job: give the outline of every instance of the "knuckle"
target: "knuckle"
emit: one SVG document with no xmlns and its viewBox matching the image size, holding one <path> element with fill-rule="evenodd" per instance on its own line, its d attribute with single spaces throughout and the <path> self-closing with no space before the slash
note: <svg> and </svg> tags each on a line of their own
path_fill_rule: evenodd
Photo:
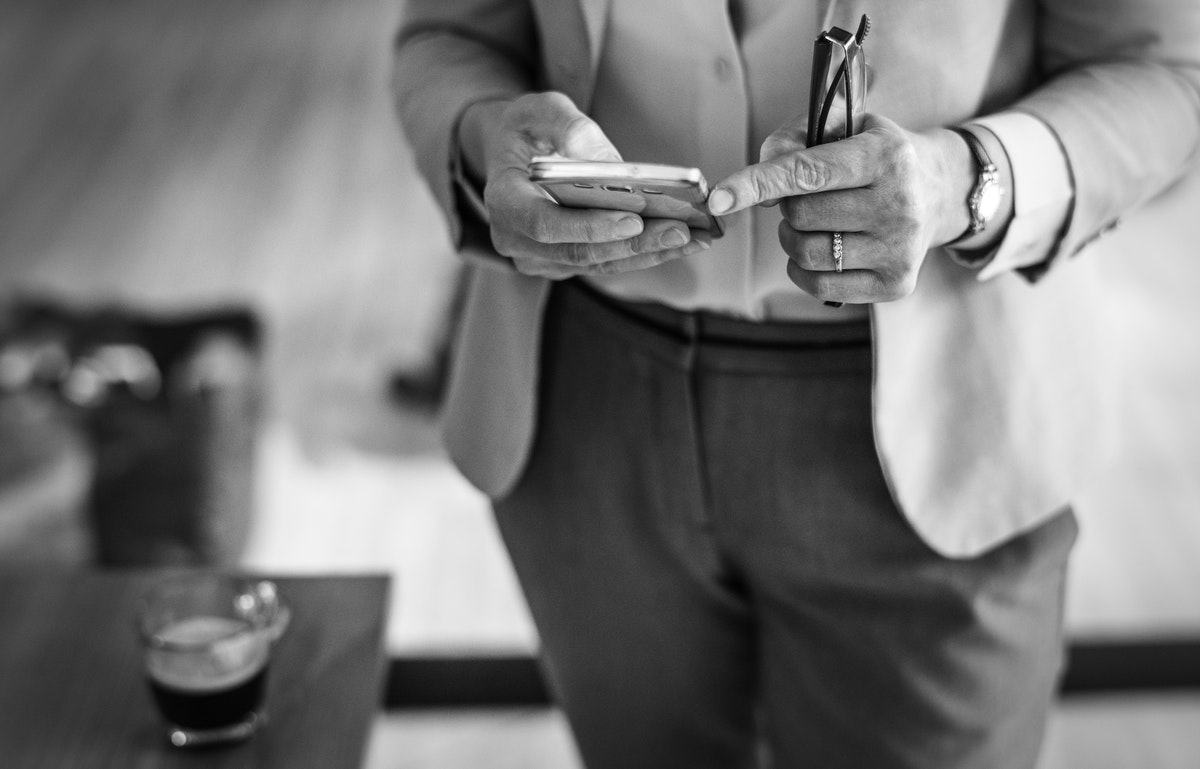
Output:
<svg viewBox="0 0 1200 769">
<path fill-rule="evenodd" d="M 884 151 L 889 154 L 897 153 L 901 149 L 903 145 L 910 143 L 907 136 L 899 129 L 885 125 L 880 125 L 869 133 L 877 140 Z"/>
<path fill-rule="evenodd" d="M 790 226 L 787 221 L 781 221 L 778 230 L 778 239 L 783 250 L 793 259 L 798 258 L 801 252 L 800 234 Z"/>
<path fill-rule="evenodd" d="M 621 246 L 627 250 L 628 255 L 637 255 L 654 253 L 682 246 L 682 244 L 677 244 L 669 247 L 663 240 L 671 233 L 676 231 L 676 227 L 663 227 L 655 223 L 645 230 L 639 235 L 624 242 Z"/>
<path fill-rule="evenodd" d="M 922 193 L 914 184 L 901 181 L 896 184 L 890 185 L 886 193 L 889 203 L 890 215 L 889 230 L 892 234 L 895 241 L 902 242 L 908 239 L 921 228 Z"/>
<path fill-rule="evenodd" d="M 911 206 L 906 209 L 906 215 L 902 217 L 902 221 L 899 223 L 898 232 L 904 238 L 906 246 L 910 246 L 918 240 L 920 233 L 924 230 L 925 225 L 919 212 L 921 203 L 918 201 L 914 200 Z"/>
<path fill-rule="evenodd" d="M 789 152 L 793 152 L 804 148 L 803 144 L 789 132 L 777 131 L 766 138 L 760 147 L 760 162 L 770 160 Z"/>
<path fill-rule="evenodd" d="M 535 104 L 546 105 L 562 108 L 571 106 L 571 101 L 566 95 L 558 91 L 543 91 L 529 94 L 529 97 Z"/>
<path fill-rule="evenodd" d="M 748 181 L 748 185 L 750 189 L 750 193 L 749 197 L 756 200 L 761 200 L 773 198 L 779 196 L 775 190 L 776 184 L 772 179 L 772 175 L 766 174 L 754 174 Z M 739 193 L 735 197 L 740 200 L 743 196 Z"/>
<path fill-rule="evenodd" d="M 900 298 L 901 294 L 899 281 L 881 274 L 877 273 L 873 275 L 871 288 L 872 294 L 878 297 L 880 301 L 893 301 Z"/>
<path fill-rule="evenodd" d="M 919 277 L 919 270 L 916 265 L 909 264 L 901 275 L 897 283 L 897 288 L 900 293 L 897 298 L 901 298 L 909 295 L 915 290 Z"/>
<path fill-rule="evenodd" d="M 529 260 L 529 271 L 525 274 L 536 277 L 552 280 L 561 280 L 572 276 L 574 272 L 568 268 L 566 268 L 561 265 L 539 259 Z"/>
<path fill-rule="evenodd" d="M 808 222 L 810 218 L 809 214 L 810 208 L 808 199 L 803 196 L 793 196 L 783 200 L 781 204 L 781 210 L 784 218 L 793 228 L 800 229 Z"/>
<path fill-rule="evenodd" d="M 911 184 L 899 184 L 893 193 L 893 199 L 901 214 L 899 224 L 908 227 L 916 224 L 916 210 L 918 194 Z"/>
<path fill-rule="evenodd" d="M 808 254 L 801 250 L 789 254 L 789 261 L 791 265 L 805 271 L 812 271 L 812 261 Z"/>
<path fill-rule="evenodd" d="M 564 134 L 567 144 L 568 149 L 574 149 L 576 144 L 591 138 L 595 124 L 588 118 L 582 114 L 578 114 L 571 118 L 566 124 L 564 128 Z"/>
<path fill-rule="evenodd" d="M 530 239 L 540 243 L 551 243 L 551 229 L 544 218 L 532 213 L 528 213 L 524 218 L 521 229 L 527 234 Z"/>
<path fill-rule="evenodd" d="M 496 251 L 503 256 L 516 259 L 521 257 L 521 250 L 519 246 L 520 241 L 509 230 L 493 227 L 491 231 L 491 236 L 492 244 Z"/>
<path fill-rule="evenodd" d="M 581 220 L 577 229 L 577 240 L 587 243 L 610 244 L 620 242 L 621 236 L 618 231 L 618 223 L 602 217 L 588 217 Z"/>
<path fill-rule="evenodd" d="M 880 301 L 895 301 L 910 295 L 915 288 L 916 280 L 915 271 L 905 271 L 895 276 L 885 276 L 877 273 L 874 278 L 874 292 L 880 297 Z"/>
<path fill-rule="evenodd" d="M 760 162 L 769 160 L 782 154 L 783 148 L 783 144 L 775 135 L 771 135 L 760 145 L 759 158 Z"/>
<path fill-rule="evenodd" d="M 527 136 L 531 140 L 537 140 L 533 132 L 542 115 L 549 109 L 554 109 L 553 100 L 549 98 L 550 94 L 542 93 L 529 93 L 521 96 L 509 103 L 501 113 L 501 120 Z"/>
<path fill-rule="evenodd" d="M 815 291 L 811 284 L 809 275 L 793 261 L 788 261 L 786 268 L 787 275 L 794 285 L 811 294 L 815 295 Z"/>
<path fill-rule="evenodd" d="M 555 91 L 535 91 L 520 95 L 508 105 L 517 113 L 529 115 L 540 115 L 548 108 L 557 110 L 569 107 L 571 103 L 569 99 L 565 94 Z"/>
<path fill-rule="evenodd" d="M 830 180 L 830 171 L 824 164 L 814 162 L 809 158 L 799 153 L 791 154 L 788 169 L 791 182 L 798 188 L 802 190 L 815 190 L 824 189 Z"/>
<path fill-rule="evenodd" d="M 604 133 L 597 123 L 585 115 L 577 114 L 568 120 L 562 132 L 562 138 L 563 150 L 568 156 L 594 159 L 615 154 Z"/>
<path fill-rule="evenodd" d="M 921 188 L 917 175 L 899 170 L 892 170 L 877 190 L 881 198 L 880 203 L 888 221 L 888 229 L 898 242 L 911 238 L 923 228 L 922 212 L 926 207 L 927 193 Z"/>
<path fill-rule="evenodd" d="M 803 259 L 803 265 L 806 269 L 813 270 L 829 269 L 833 261 L 833 254 L 832 243 L 826 244 L 820 243 L 815 239 L 809 238 L 801 252 Z"/>
<path fill-rule="evenodd" d="M 905 137 L 892 134 L 888 134 L 885 140 L 885 154 L 888 170 L 897 177 L 907 176 L 919 166 L 919 157 L 917 149 L 913 142 Z"/>
<path fill-rule="evenodd" d="M 538 277 L 542 276 L 543 268 L 538 260 L 513 256 L 513 264 L 520 273 L 534 277 Z"/>
<path fill-rule="evenodd" d="M 798 267 L 807 270 L 812 270 L 814 266 L 813 247 L 810 238 L 804 238 L 797 233 L 789 237 L 787 246 L 785 250 L 789 255 L 790 260 Z"/>
<path fill-rule="evenodd" d="M 821 272 L 813 274 L 811 280 L 812 292 L 813 296 L 819 299 L 826 300 L 834 299 L 838 297 L 836 280 L 832 277 L 833 273 Z"/>
<path fill-rule="evenodd" d="M 623 265 L 621 260 L 612 260 L 614 261 L 602 262 L 597 264 L 589 268 L 588 271 L 590 274 L 603 275 L 612 275 L 622 272 Z"/>
<path fill-rule="evenodd" d="M 596 125 L 592 120 L 582 113 L 578 113 L 569 119 L 565 127 L 567 135 L 588 134 L 595 130 Z"/>
<path fill-rule="evenodd" d="M 642 254 L 658 250 L 659 247 L 656 242 L 656 237 L 643 233 L 624 242 L 630 254 Z"/>
<path fill-rule="evenodd" d="M 586 243 L 593 242 L 600 239 L 601 234 L 599 225 L 593 220 L 589 218 L 581 218 L 572 223 L 572 239 L 581 243 Z"/>
<path fill-rule="evenodd" d="M 537 102 L 538 94 L 524 94 L 513 100 L 501 111 L 501 119 L 510 123 L 520 124 L 524 122 L 527 115 L 535 111 Z"/>
<path fill-rule="evenodd" d="M 575 266 L 589 266 L 597 262 L 596 255 L 593 249 L 587 243 L 570 243 L 563 246 L 564 261 Z"/>
</svg>

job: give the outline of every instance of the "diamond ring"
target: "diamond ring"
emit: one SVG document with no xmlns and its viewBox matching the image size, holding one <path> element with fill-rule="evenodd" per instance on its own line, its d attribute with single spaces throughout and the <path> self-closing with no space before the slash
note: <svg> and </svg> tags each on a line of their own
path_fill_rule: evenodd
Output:
<svg viewBox="0 0 1200 769">
<path fill-rule="evenodd" d="M 843 236 L 841 232 L 832 233 L 833 255 L 836 272 L 840 273 L 843 269 Z"/>
</svg>

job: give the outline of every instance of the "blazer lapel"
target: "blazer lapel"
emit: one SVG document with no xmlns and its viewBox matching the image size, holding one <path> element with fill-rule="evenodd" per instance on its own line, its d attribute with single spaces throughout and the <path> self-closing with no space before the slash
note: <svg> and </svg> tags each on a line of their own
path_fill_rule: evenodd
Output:
<svg viewBox="0 0 1200 769">
<path fill-rule="evenodd" d="M 548 88 L 565 92 L 584 112 L 588 110 L 593 93 L 607 19 L 609 0 L 538 0 L 536 4 L 542 33 L 543 59 Z"/>
<path fill-rule="evenodd" d="M 586 50 L 577 58 L 578 66 L 584 71 L 578 72 L 577 91 L 574 97 L 581 109 L 588 110 L 594 89 L 608 16 L 609 0 L 579 0 L 579 7 L 583 29 L 583 40 Z"/>
<path fill-rule="evenodd" d="M 588 54 L 591 76 L 595 76 L 598 66 L 608 14 L 609 0 L 580 0 L 583 13 L 589 47 Z"/>
</svg>

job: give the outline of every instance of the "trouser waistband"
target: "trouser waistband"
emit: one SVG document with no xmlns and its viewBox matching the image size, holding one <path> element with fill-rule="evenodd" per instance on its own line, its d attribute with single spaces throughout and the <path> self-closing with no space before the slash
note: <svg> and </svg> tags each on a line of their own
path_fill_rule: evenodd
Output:
<svg viewBox="0 0 1200 769">
<path fill-rule="evenodd" d="M 611 297 L 580 280 L 569 280 L 556 284 L 556 289 L 566 295 L 571 294 L 607 313 L 616 314 L 680 339 L 707 343 L 756 346 L 807 347 L 850 347 L 868 345 L 871 340 L 870 322 L 866 319 L 838 322 L 809 322 L 751 321 L 703 311 L 683 311 L 652 302 L 632 302 Z"/>
<path fill-rule="evenodd" d="M 576 279 L 553 284 L 551 319 L 555 311 L 611 337 L 631 352 L 647 353 L 672 365 L 692 369 L 727 372 L 807 376 L 824 374 L 853 373 L 869 374 L 872 363 L 871 329 L 868 319 L 834 323 L 791 323 L 747 321 L 706 312 L 686 312 L 653 303 L 623 301 L 606 295 Z"/>
</svg>

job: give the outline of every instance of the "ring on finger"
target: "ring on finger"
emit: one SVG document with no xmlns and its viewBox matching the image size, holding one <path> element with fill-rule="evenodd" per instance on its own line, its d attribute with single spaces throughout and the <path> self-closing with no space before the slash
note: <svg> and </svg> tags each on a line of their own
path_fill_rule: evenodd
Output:
<svg viewBox="0 0 1200 769">
<path fill-rule="evenodd" d="M 835 271 L 839 273 L 843 271 L 843 236 L 841 232 L 833 232 L 832 237 L 833 255 Z"/>
</svg>

